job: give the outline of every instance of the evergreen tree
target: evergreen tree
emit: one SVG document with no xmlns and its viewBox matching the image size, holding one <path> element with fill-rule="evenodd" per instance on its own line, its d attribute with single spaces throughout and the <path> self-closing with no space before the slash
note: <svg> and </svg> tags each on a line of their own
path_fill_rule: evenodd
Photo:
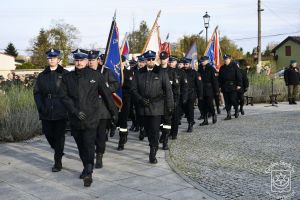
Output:
<svg viewBox="0 0 300 200">
<path fill-rule="evenodd" d="M 18 53 L 15 47 L 12 43 L 9 43 L 5 50 L 5 54 L 10 55 L 16 57 L 18 56 Z"/>
<path fill-rule="evenodd" d="M 32 62 L 33 64 L 39 68 L 42 68 L 46 66 L 47 64 L 47 60 L 45 54 L 45 52 L 49 50 L 51 48 L 46 31 L 43 29 L 41 29 L 39 34 L 33 43 L 32 50 L 31 48 L 32 54 L 32 58 L 31 56 Z"/>
</svg>

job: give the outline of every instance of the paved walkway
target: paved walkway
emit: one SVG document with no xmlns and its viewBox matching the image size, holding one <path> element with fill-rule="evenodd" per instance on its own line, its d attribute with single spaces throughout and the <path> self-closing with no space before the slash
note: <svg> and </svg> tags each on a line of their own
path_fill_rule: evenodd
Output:
<svg viewBox="0 0 300 200">
<path fill-rule="evenodd" d="M 137 133 L 130 133 L 129 139 L 125 150 L 121 152 L 116 150 L 118 135 L 107 143 L 107 150 L 103 160 L 104 164 L 104 168 L 95 170 L 93 175 L 94 181 L 90 188 L 83 188 L 83 181 L 78 178 L 82 169 L 82 165 L 79 159 L 76 145 L 72 137 L 66 136 L 65 155 L 63 159 L 63 165 L 64 169 L 58 173 L 52 173 L 51 169 L 53 162 L 53 154 L 47 142 L 43 136 L 37 137 L 29 141 L 18 143 L 0 144 L 0 200 L 13 200 L 44 199 L 54 200 L 98 199 L 121 200 L 125 199 L 132 200 L 161 200 L 165 199 L 180 200 L 187 200 L 214 199 L 201 192 L 175 174 L 170 168 L 165 159 L 165 152 L 161 150 L 158 151 L 158 164 L 154 165 L 148 163 L 148 143 L 145 141 L 142 142 L 137 139 Z"/>
</svg>

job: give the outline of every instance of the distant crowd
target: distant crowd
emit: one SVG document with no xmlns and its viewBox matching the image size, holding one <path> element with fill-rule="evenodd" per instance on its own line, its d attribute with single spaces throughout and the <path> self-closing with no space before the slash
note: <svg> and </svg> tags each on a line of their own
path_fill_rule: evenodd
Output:
<svg viewBox="0 0 300 200">
<path fill-rule="evenodd" d="M 15 86 L 19 86 L 27 88 L 31 88 L 34 86 L 38 73 L 30 74 L 26 74 L 18 75 L 13 72 L 8 74 L 6 80 L 1 74 L 0 77 L 0 90 L 2 93 L 8 90 L 12 87 Z"/>
</svg>

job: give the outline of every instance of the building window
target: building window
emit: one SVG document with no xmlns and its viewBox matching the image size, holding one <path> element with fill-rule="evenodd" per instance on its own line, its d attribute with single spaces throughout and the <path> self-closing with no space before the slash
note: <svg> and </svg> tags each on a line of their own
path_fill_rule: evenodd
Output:
<svg viewBox="0 0 300 200">
<path fill-rule="evenodd" d="M 291 46 L 285 46 L 285 55 L 287 56 L 291 56 Z"/>
</svg>

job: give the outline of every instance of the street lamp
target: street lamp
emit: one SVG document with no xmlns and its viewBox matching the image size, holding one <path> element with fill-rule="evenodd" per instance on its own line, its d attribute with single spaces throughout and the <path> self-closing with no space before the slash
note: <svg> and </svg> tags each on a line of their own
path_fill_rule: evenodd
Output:
<svg viewBox="0 0 300 200">
<path fill-rule="evenodd" d="M 208 34 L 207 30 L 209 26 L 210 17 L 207 12 L 206 12 L 204 16 L 203 17 L 204 22 L 204 26 L 206 30 L 206 45 L 207 47 L 208 38 Z"/>
</svg>

